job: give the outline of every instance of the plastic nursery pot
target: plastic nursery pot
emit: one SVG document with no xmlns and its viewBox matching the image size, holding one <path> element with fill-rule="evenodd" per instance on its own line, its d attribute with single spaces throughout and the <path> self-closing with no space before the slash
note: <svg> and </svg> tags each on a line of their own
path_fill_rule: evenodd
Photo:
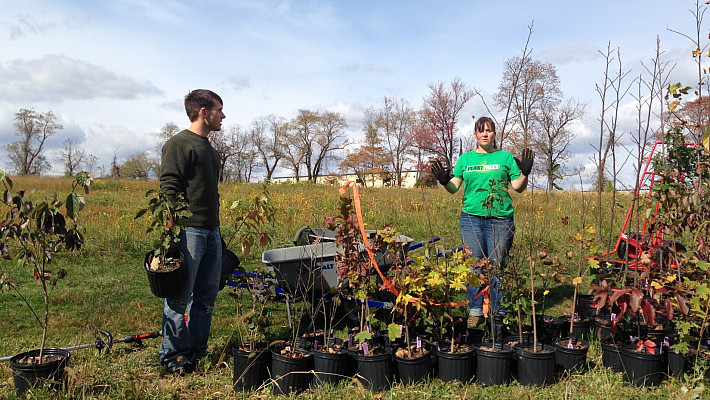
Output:
<svg viewBox="0 0 710 400">
<path fill-rule="evenodd" d="M 470 382 L 474 377 L 476 369 L 476 364 L 475 349 L 467 345 L 461 345 L 456 348 L 454 352 L 450 352 L 450 347 L 437 350 L 438 372 L 438 378 L 445 382 L 458 381 L 464 383 Z"/>
<path fill-rule="evenodd" d="M 508 383 L 511 376 L 511 367 L 513 360 L 514 352 L 508 348 L 502 348 L 497 350 L 490 347 L 491 343 L 482 343 L 476 345 L 475 351 L 476 359 L 476 376 L 477 380 L 480 384 L 488 386 L 501 385 Z"/>
<path fill-rule="evenodd" d="M 612 339 L 605 341 L 601 342 L 602 358 L 602 363 L 605 368 L 610 368 L 614 372 L 620 373 L 624 370 L 621 358 L 621 342 L 615 341 Z"/>
<path fill-rule="evenodd" d="M 427 342 L 421 348 L 422 354 L 419 354 L 411 358 L 398 356 L 396 351 L 394 357 L 398 379 L 405 384 L 410 384 L 418 382 L 430 376 L 432 365 L 431 359 L 432 355 L 431 347 Z M 415 352 L 419 349 L 413 349 Z"/>
<path fill-rule="evenodd" d="M 375 392 L 388 389 L 393 379 L 393 369 L 392 352 L 390 348 L 384 348 L 380 354 L 365 355 L 361 353 L 350 352 L 351 357 L 357 362 L 357 378 L 361 379 L 364 387 Z"/>
<path fill-rule="evenodd" d="M 146 271 L 151 291 L 154 296 L 161 298 L 167 298 L 172 297 L 180 293 L 183 288 L 183 284 L 185 281 L 185 277 L 184 277 L 186 270 L 181 263 L 179 268 L 168 272 L 161 272 L 150 270 L 150 261 L 154 255 L 152 251 L 145 254 L 144 261 L 144 267 Z"/>
<path fill-rule="evenodd" d="M 273 390 L 274 394 L 282 394 L 297 393 L 307 388 L 311 380 L 310 372 L 313 368 L 313 356 L 299 349 L 282 354 L 283 346 L 277 346 L 272 349 L 272 365 Z"/>
<path fill-rule="evenodd" d="M 569 338 L 561 338 L 554 342 L 555 354 L 555 363 L 557 367 L 561 372 L 570 371 L 577 371 L 579 372 L 587 370 L 587 355 L 589 347 L 589 343 L 581 339 L 573 339 L 571 348 Z"/>
<path fill-rule="evenodd" d="M 561 337 L 562 329 L 564 325 L 564 321 L 558 318 L 553 317 L 545 315 L 538 315 L 536 316 L 538 332 L 538 337 L 539 341 L 545 344 L 552 344 L 556 339 Z"/>
<path fill-rule="evenodd" d="M 541 386 L 553 383 L 554 379 L 555 355 L 555 348 L 547 345 L 539 345 L 536 353 L 531 345 L 525 344 L 519 344 L 515 346 L 517 363 L 518 379 L 519 383 L 526 386 Z"/>
<path fill-rule="evenodd" d="M 590 334 L 590 320 L 579 316 L 579 318 L 574 321 L 573 331 L 571 337 L 579 339 L 589 340 Z M 559 317 L 564 321 L 564 324 L 562 332 L 562 336 L 569 336 L 570 324 L 571 317 L 568 315 Z"/>
<path fill-rule="evenodd" d="M 592 319 L 596 314 L 596 309 L 593 305 L 594 294 L 577 294 L 577 300 L 576 309 L 579 316 L 586 319 Z"/>
<path fill-rule="evenodd" d="M 348 361 L 349 355 L 343 347 L 332 347 L 319 346 L 319 348 L 311 350 L 314 366 L 314 372 L 311 386 L 317 386 L 326 383 L 331 383 L 335 384 L 350 375 L 348 371 Z"/>
<path fill-rule="evenodd" d="M 258 342 L 253 350 L 247 350 L 234 347 L 232 354 L 234 358 L 233 383 L 233 387 L 234 391 L 252 391 L 262 386 L 269 378 L 269 369 L 271 365 L 271 353 L 268 349 L 268 342 Z"/>
<path fill-rule="evenodd" d="M 70 359 L 70 352 L 64 349 L 46 348 L 43 353 L 43 357 L 50 357 L 48 362 L 37 364 L 26 364 L 20 361 L 29 357 L 37 357 L 40 353 L 39 349 L 19 354 L 10 359 L 10 367 L 13 372 L 13 379 L 18 397 L 22 397 L 26 392 L 32 388 L 43 386 L 50 390 L 57 390 L 66 387 L 67 377 L 66 378 L 65 368 L 68 364 Z"/>
<path fill-rule="evenodd" d="M 663 354 L 656 353 L 652 354 L 645 352 L 637 352 L 635 346 L 623 346 L 621 350 L 621 361 L 623 366 L 624 372 L 623 376 L 624 380 L 640 387 L 648 387 L 658 385 L 661 381 L 664 375 L 663 366 Z"/>
<path fill-rule="evenodd" d="M 614 336 L 612 333 L 612 324 L 611 320 L 607 319 L 601 319 L 596 317 L 591 320 L 592 322 L 592 328 L 593 332 L 592 336 L 600 341 L 606 341 L 610 339 Z"/>
</svg>

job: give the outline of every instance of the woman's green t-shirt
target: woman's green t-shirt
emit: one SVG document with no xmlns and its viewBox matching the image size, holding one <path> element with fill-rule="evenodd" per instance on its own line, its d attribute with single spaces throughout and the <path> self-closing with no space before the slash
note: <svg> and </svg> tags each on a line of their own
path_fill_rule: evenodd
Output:
<svg viewBox="0 0 710 400">
<path fill-rule="evenodd" d="M 464 153 L 457 161 L 453 172 L 454 176 L 463 180 L 464 188 L 463 205 L 462 209 L 465 213 L 478 216 L 488 217 L 507 218 L 513 216 L 512 200 L 508 192 L 508 186 L 511 181 L 520 177 L 520 171 L 511 153 L 499 150 L 489 153 L 479 153 L 475 151 Z"/>
</svg>

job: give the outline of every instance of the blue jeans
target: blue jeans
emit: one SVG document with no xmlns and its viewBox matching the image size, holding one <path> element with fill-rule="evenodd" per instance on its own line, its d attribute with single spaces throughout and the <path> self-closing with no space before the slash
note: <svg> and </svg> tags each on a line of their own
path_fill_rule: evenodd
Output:
<svg viewBox="0 0 710 400">
<path fill-rule="evenodd" d="M 174 370 L 189 361 L 198 359 L 206 355 L 208 339 L 215 300 L 218 292 L 222 255 L 220 229 L 216 228 L 210 229 L 189 227 L 178 235 L 180 239 L 179 245 L 183 256 L 183 267 L 187 269 L 187 278 L 182 293 L 170 298 L 165 299 L 163 310 L 162 335 L 162 342 L 159 354 L 161 365 L 170 370 Z"/>
<path fill-rule="evenodd" d="M 505 266 L 505 259 L 512 245 L 515 229 L 514 221 L 512 217 L 505 219 L 487 218 L 461 213 L 459 226 L 463 243 L 471 249 L 473 257 L 478 259 L 485 258 L 491 261 L 497 270 L 492 277 L 488 275 L 490 303 L 490 312 L 503 314 L 507 311 L 501 304 L 503 297 L 503 291 L 501 285 L 501 275 L 498 271 L 502 270 Z M 484 295 L 475 298 L 483 288 L 482 286 L 474 287 L 467 285 L 467 298 L 469 302 L 470 315 L 483 316 L 483 305 Z M 479 269 L 474 269 L 473 273 L 481 273 Z"/>
</svg>

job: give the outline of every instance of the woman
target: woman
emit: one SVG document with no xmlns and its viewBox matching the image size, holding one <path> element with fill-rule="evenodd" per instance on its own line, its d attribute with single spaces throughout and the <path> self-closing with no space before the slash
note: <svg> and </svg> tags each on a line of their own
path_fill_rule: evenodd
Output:
<svg viewBox="0 0 710 400">
<path fill-rule="evenodd" d="M 483 117 L 475 122 L 475 133 L 477 141 L 477 148 L 460 156 L 456 163 L 452 177 L 448 168 L 444 168 L 437 159 L 432 165 L 432 171 L 440 183 L 452 194 L 457 192 L 464 183 L 463 205 L 459 225 L 463 243 L 471 249 L 473 258 L 489 260 L 495 270 L 502 271 L 505 265 L 505 259 L 512 244 L 515 228 L 513 214 L 512 200 L 507 190 L 508 186 L 520 193 L 525 190 L 533 163 L 533 152 L 529 149 L 525 149 L 520 160 L 513 157 L 511 153 L 497 149 L 495 137 L 495 124 L 491 118 Z M 486 286 L 486 277 L 481 275 L 482 285 L 478 287 L 468 287 L 469 313 L 468 326 L 473 329 L 484 322 L 483 302 L 485 294 L 478 295 Z M 488 283 L 489 308 L 493 317 L 501 322 L 506 310 L 501 304 L 503 293 L 500 286 L 500 272 L 495 272 Z"/>
</svg>

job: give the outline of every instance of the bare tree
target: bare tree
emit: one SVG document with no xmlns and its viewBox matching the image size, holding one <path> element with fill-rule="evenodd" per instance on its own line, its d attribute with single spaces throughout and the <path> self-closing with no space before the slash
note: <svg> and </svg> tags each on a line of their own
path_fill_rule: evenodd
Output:
<svg viewBox="0 0 710 400">
<path fill-rule="evenodd" d="M 63 126 L 56 122 L 56 117 L 52 111 L 48 111 L 43 113 L 39 113 L 31 109 L 22 108 L 15 115 L 15 123 L 16 133 L 21 139 L 6 146 L 8 157 L 12 163 L 12 168 L 18 173 L 22 175 L 29 174 L 40 174 L 52 168 L 42 153 L 44 145 L 47 139 L 55 134 L 58 130 L 62 130 Z"/>
<path fill-rule="evenodd" d="M 176 123 L 172 122 L 166 122 L 160 129 L 158 138 L 159 140 L 156 146 L 156 152 L 159 156 L 162 153 L 162 149 L 166 142 L 173 136 L 181 131 L 180 127 Z"/>
<path fill-rule="evenodd" d="M 552 190 L 559 187 L 555 182 L 555 177 L 562 174 L 563 163 L 571 158 L 568 148 L 575 135 L 570 126 L 575 121 L 581 118 L 585 112 L 586 107 L 575 100 L 568 100 L 563 103 L 550 103 L 547 107 L 543 107 L 535 114 L 535 124 L 536 128 L 532 137 L 532 144 L 536 151 L 536 155 L 545 167 L 545 172 L 547 179 L 547 190 Z"/>
<path fill-rule="evenodd" d="M 423 118 L 430 127 L 428 130 L 432 135 L 433 148 L 428 149 L 446 161 L 449 165 L 453 165 L 455 148 L 458 141 L 456 136 L 458 119 L 460 111 L 475 93 L 457 77 L 450 84 L 448 89 L 442 82 L 428 85 L 430 92 L 429 96 L 424 99 L 423 114 Z"/>
<path fill-rule="evenodd" d="M 303 109 L 299 109 L 299 114 L 290 122 L 290 133 L 289 142 L 291 146 L 294 146 L 299 154 L 300 161 L 305 164 L 307 177 L 311 182 L 313 179 L 313 157 L 315 141 L 315 137 L 319 128 L 320 115 L 314 111 Z"/>
<path fill-rule="evenodd" d="M 396 180 L 397 186 L 401 186 L 402 182 L 402 174 L 405 163 L 410 159 L 410 150 L 413 145 L 413 137 L 416 124 L 416 115 L 414 110 L 410 107 L 408 102 L 404 98 L 397 102 L 384 96 L 382 109 L 379 110 L 376 120 L 376 124 L 377 130 L 382 138 L 382 146 L 389 161 L 390 166 Z"/>
<path fill-rule="evenodd" d="M 272 114 L 265 117 L 259 117 L 253 121 L 250 133 L 250 139 L 258 156 L 266 172 L 265 180 L 270 181 L 275 170 L 284 156 L 285 137 L 288 129 L 287 124 L 284 118 Z"/>
<path fill-rule="evenodd" d="M 512 125 L 507 130 L 508 137 L 500 139 L 502 148 L 504 139 L 520 148 L 528 147 L 532 140 L 537 115 L 552 107 L 556 106 L 562 99 L 562 93 L 560 87 L 560 81 L 555 67 L 550 63 L 528 58 L 513 57 L 506 62 L 501 82 L 498 88 L 498 92 L 493 96 L 495 104 L 499 110 L 510 114 Z"/>
<path fill-rule="evenodd" d="M 64 165 L 64 176 L 73 176 L 84 166 L 87 159 L 86 155 L 83 149 L 77 146 L 71 138 L 64 141 L 64 149 L 59 151 L 56 159 Z"/>
<path fill-rule="evenodd" d="M 326 112 L 320 116 L 319 121 L 320 128 L 317 132 L 315 139 L 317 146 L 313 154 L 314 158 L 313 166 L 312 181 L 316 184 L 317 177 L 321 175 L 326 169 L 328 161 L 334 158 L 333 154 L 335 150 L 342 150 L 344 147 L 344 141 L 345 135 L 344 131 L 347 126 L 345 119 L 338 113 L 334 112 Z"/>
<path fill-rule="evenodd" d="M 305 165 L 308 181 L 316 182 L 318 176 L 325 170 L 325 166 L 335 150 L 343 148 L 344 129 L 348 126 L 339 113 L 327 112 L 322 115 L 315 111 L 300 109 L 297 117 L 293 119 L 289 125 L 289 132 L 287 136 L 288 147 L 285 151 L 285 159 L 290 167 L 294 172 L 298 182 L 301 163 Z"/>
<path fill-rule="evenodd" d="M 248 134 L 240 125 L 231 125 L 229 128 L 211 132 L 208 138 L 219 155 L 220 163 L 219 181 L 224 182 L 231 179 L 240 182 L 245 182 L 249 179 L 253 165 L 246 165 L 244 160 L 254 161 L 252 154 L 254 151 Z"/>
</svg>

